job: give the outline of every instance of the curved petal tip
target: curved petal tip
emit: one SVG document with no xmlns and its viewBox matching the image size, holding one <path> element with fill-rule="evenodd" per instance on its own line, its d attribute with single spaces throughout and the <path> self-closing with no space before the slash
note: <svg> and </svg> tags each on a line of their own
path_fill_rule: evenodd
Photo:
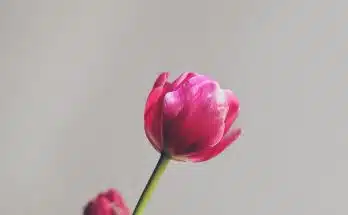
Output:
<svg viewBox="0 0 348 215">
<path fill-rule="evenodd" d="M 155 88 L 159 87 L 164 86 L 167 81 L 169 76 L 169 72 L 162 72 L 157 78 L 155 81 L 154 86 L 153 84 L 153 88 Z"/>
</svg>

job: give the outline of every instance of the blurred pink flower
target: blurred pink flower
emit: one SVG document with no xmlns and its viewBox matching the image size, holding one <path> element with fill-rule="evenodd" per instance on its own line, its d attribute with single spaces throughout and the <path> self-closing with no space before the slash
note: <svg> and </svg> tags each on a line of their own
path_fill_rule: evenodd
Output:
<svg viewBox="0 0 348 215">
<path fill-rule="evenodd" d="M 155 82 L 152 90 L 148 96 L 144 114 L 145 132 L 149 140 L 155 149 L 161 153 L 165 153 L 175 160 L 185 161 L 200 162 L 208 160 L 218 155 L 237 139 L 241 133 L 241 128 L 231 129 L 232 125 L 239 113 L 239 102 L 237 98 L 231 90 L 223 90 L 216 81 L 212 80 L 206 76 L 191 72 L 184 73 L 171 83 L 167 81 L 169 75 L 168 71 L 160 74 Z"/>
<path fill-rule="evenodd" d="M 121 194 L 116 190 L 112 188 L 108 190 L 108 191 L 100 193 L 97 197 L 90 201 L 88 203 L 84 208 L 83 213 L 83 215 L 129 215 L 131 214 L 129 209 L 126 204 Z"/>
</svg>

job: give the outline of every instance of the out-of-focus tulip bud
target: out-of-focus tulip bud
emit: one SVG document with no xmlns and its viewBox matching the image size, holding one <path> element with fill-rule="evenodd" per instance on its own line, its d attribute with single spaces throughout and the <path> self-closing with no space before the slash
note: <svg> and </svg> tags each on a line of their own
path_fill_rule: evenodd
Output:
<svg viewBox="0 0 348 215">
<path fill-rule="evenodd" d="M 88 202 L 83 211 L 83 215 L 130 215 L 130 211 L 126 204 L 121 194 L 116 190 L 112 188 L 108 190 L 108 191 L 100 193 L 97 197 L 92 200 Z"/>
</svg>

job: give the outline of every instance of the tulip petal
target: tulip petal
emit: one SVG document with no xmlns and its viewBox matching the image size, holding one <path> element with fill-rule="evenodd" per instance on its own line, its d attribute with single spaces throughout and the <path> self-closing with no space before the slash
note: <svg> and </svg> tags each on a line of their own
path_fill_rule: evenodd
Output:
<svg viewBox="0 0 348 215">
<path fill-rule="evenodd" d="M 177 89 L 182 83 L 184 83 L 191 78 L 198 75 L 197 73 L 191 72 L 186 72 L 182 74 L 172 83 L 173 90 Z"/>
<path fill-rule="evenodd" d="M 164 96 L 164 100 L 163 105 L 164 105 L 163 110 L 163 114 L 166 116 L 167 120 L 175 118 L 179 114 L 183 107 L 183 103 L 182 99 L 180 95 L 177 91 L 172 91 L 174 92 L 169 92 Z"/>
<path fill-rule="evenodd" d="M 181 86 L 183 90 L 192 95 L 194 95 L 197 93 L 198 89 L 203 88 L 201 87 L 207 84 L 210 83 L 212 84 L 208 85 L 210 88 L 205 86 L 205 87 L 202 89 L 206 91 L 203 92 L 214 92 L 212 91 L 217 89 L 215 88 L 220 88 L 218 83 L 212 80 L 205 76 L 201 75 L 196 75 L 198 76 L 191 77 L 190 79 L 186 79 L 185 82 L 183 82 L 182 86 Z"/>
<path fill-rule="evenodd" d="M 105 196 L 108 201 L 112 203 L 111 205 L 110 205 L 113 210 L 117 212 L 116 213 L 117 215 L 120 214 L 120 215 L 127 214 L 127 215 L 130 214 L 130 210 L 126 204 L 125 200 L 122 197 L 119 193 L 119 192 L 114 189 L 109 189 L 105 194 Z"/>
<path fill-rule="evenodd" d="M 126 204 L 124 200 L 117 190 L 113 188 L 110 188 L 105 194 L 106 199 L 109 201 L 114 203 L 118 206 L 124 206 Z"/>
<path fill-rule="evenodd" d="M 239 113 L 239 103 L 238 99 L 235 95 L 231 90 L 224 90 L 226 99 L 229 107 L 225 122 L 225 132 L 223 133 L 227 133 L 230 128 L 237 117 Z"/>
<path fill-rule="evenodd" d="M 228 107 L 224 97 L 224 93 L 216 82 L 210 80 L 203 76 L 197 76 L 192 78 L 186 83 L 180 87 L 177 91 L 171 93 L 169 97 L 176 102 L 171 101 L 174 105 L 170 105 L 165 106 L 165 109 L 169 108 L 169 110 L 164 110 L 163 122 L 164 128 L 164 138 L 168 145 L 169 151 L 174 155 L 178 155 L 187 154 L 203 150 L 207 147 L 214 145 L 220 141 L 224 132 L 224 122 L 227 112 Z M 172 116 L 178 116 L 173 120 Z"/>
<path fill-rule="evenodd" d="M 154 86 L 153 84 L 153 89 L 155 88 L 164 86 L 168 79 L 169 73 L 170 72 L 162 72 L 157 78 L 155 81 Z"/>
<path fill-rule="evenodd" d="M 241 129 L 236 129 L 232 131 L 221 140 L 218 144 L 213 147 L 207 149 L 203 152 L 201 153 L 193 154 L 188 158 L 193 162 L 203 162 L 211 159 L 218 155 L 222 152 L 229 146 L 239 137 L 241 133 Z"/>
<path fill-rule="evenodd" d="M 227 113 L 228 109 L 228 105 L 225 96 L 224 91 L 221 90 L 219 84 L 204 77 L 200 77 L 196 77 L 191 79 L 189 84 L 188 84 L 181 90 L 185 91 L 183 92 L 185 100 L 185 106 L 187 110 L 187 116 L 193 118 L 197 117 L 196 122 L 202 122 L 202 117 L 210 116 L 213 118 L 217 118 L 225 120 Z M 187 118 L 187 122 L 194 122 L 195 120 L 188 120 Z"/>
<path fill-rule="evenodd" d="M 101 195 L 97 197 L 95 201 L 95 205 L 92 206 L 91 215 L 97 215 L 108 214 L 112 213 L 112 209 L 109 205 L 109 203 L 106 198 Z"/>
<path fill-rule="evenodd" d="M 157 151 L 161 152 L 162 142 L 162 104 L 161 100 L 163 100 L 164 88 L 162 87 L 157 87 L 151 91 L 148 97 L 146 104 L 144 116 L 144 120 L 145 134 L 152 144 Z"/>
<path fill-rule="evenodd" d="M 83 213 L 83 215 L 110 215 L 114 214 L 121 215 L 130 215 L 130 210 L 127 205 L 125 201 L 119 192 L 114 189 L 111 189 L 106 192 L 102 193 L 101 193 L 94 199 L 89 202 L 88 203 L 84 208 Z"/>
</svg>

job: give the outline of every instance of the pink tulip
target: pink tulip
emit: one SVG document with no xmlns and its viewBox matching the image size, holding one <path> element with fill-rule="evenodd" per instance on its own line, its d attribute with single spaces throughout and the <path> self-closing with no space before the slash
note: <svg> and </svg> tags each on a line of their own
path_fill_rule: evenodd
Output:
<svg viewBox="0 0 348 215">
<path fill-rule="evenodd" d="M 148 97 L 146 104 L 144 116 L 146 135 L 153 146 L 159 153 L 164 153 L 174 160 L 200 162 L 208 160 L 216 156 L 222 152 L 240 136 L 241 132 L 241 128 L 232 128 L 232 125 L 237 117 L 239 110 L 239 102 L 237 98 L 231 90 L 223 90 L 216 81 L 212 80 L 206 76 L 191 72 L 180 75 L 176 80 L 171 83 L 167 81 L 169 75 L 168 71 L 160 74 L 154 84 L 153 88 Z"/>
<path fill-rule="evenodd" d="M 110 189 L 107 191 L 99 194 L 96 198 L 92 200 L 85 206 L 83 211 L 83 215 L 130 215 L 130 211 L 121 195 L 117 190 L 113 189 Z"/>
</svg>

